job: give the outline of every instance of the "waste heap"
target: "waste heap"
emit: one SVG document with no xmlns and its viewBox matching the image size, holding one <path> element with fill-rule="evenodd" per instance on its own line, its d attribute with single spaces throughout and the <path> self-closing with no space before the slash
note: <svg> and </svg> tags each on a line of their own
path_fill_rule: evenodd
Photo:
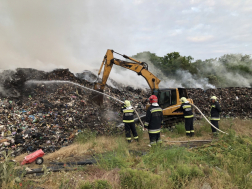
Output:
<svg viewBox="0 0 252 189">
<path fill-rule="evenodd" d="M 210 113 L 210 100 L 211 96 L 217 96 L 219 102 L 221 106 L 222 110 L 221 116 L 227 118 L 231 117 L 252 118 L 252 88 L 247 88 L 231 87 L 229 88 L 225 88 L 209 89 L 205 90 L 201 89 L 187 89 L 188 91 L 189 98 L 193 99 L 195 105 L 199 107 L 199 108 L 205 115 L 209 115 Z"/>
<path fill-rule="evenodd" d="M 32 152 L 40 148 L 47 152 L 51 152 L 71 143 L 76 135 L 84 130 L 91 130 L 103 135 L 118 132 L 115 126 L 122 122 L 121 103 L 108 97 L 104 97 L 104 107 L 98 107 L 92 100 L 94 93 L 80 87 L 68 83 L 64 84 L 60 83 L 54 83 L 50 84 L 26 82 L 30 80 L 36 80 L 51 81 L 55 80 L 70 81 L 74 82 L 89 88 L 93 88 L 92 78 L 90 78 L 91 72 L 85 72 L 75 75 L 67 69 L 58 69 L 51 72 L 45 72 L 32 69 L 17 69 L 17 72 L 5 71 L 2 75 L 2 85 L 5 89 L 0 95 L 0 129 L 1 133 L 0 142 L 0 151 L 13 149 L 13 156 L 28 151 Z M 104 92 L 109 95 L 122 101 L 126 100 L 130 100 L 140 114 L 144 114 L 145 105 L 144 103 L 144 97 L 149 97 L 146 91 L 139 89 L 136 90 L 130 87 L 124 87 L 119 90 L 118 89 L 107 86 Z"/>
</svg>

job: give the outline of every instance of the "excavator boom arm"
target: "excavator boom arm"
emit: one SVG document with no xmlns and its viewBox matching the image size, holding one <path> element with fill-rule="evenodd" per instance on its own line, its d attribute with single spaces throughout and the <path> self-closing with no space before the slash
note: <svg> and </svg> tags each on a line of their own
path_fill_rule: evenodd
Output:
<svg viewBox="0 0 252 189">
<path fill-rule="evenodd" d="M 107 50 L 107 52 L 104 58 L 98 74 L 99 77 L 103 67 L 104 66 L 103 76 L 102 78 L 102 82 L 95 85 L 95 89 L 98 89 L 98 85 L 100 85 L 99 89 L 102 91 L 103 91 L 110 73 L 112 68 L 114 64 L 125 68 L 131 70 L 135 72 L 139 75 L 143 76 L 146 80 L 149 86 L 152 91 L 156 90 L 160 87 L 158 86 L 161 80 L 159 79 L 154 75 L 150 72 L 148 71 L 147 64 L 136 60 L 125 55 L 122 55 L 125 58 L 129 59 L 135 62 L 129 62 L 121 60 L 114 58 L 113 53 L 115 52 L 112 50 Z M 121 55 L 121 54 L 117 53 L 117 54 Z"/>
</svg>

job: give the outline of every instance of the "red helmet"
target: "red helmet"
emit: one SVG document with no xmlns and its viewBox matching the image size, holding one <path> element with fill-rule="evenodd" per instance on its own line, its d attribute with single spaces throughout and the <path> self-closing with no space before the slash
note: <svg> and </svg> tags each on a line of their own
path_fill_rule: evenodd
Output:
<svg viewBox="0 0 252 189">
<path fill-rule="evenodd" d="M 149 98 L 150 103 L 152 104 L 153 103 L 157 103 L 158 101 L 158 100 L 157 96 L 153 95 L 152 94 Z"/>
</svg>

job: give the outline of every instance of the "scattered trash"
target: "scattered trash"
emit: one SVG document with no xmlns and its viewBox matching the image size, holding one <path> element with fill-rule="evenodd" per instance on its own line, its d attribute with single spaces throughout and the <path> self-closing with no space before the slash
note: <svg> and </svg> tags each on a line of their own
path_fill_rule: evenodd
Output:
<svg viewBox="0 0 252 189">
<path fill-rule="evenodd" d="M 209 89 L 205 90 L 201 89 L 187 89 L 188 93 L 188 96 L 192 99 L 193 99 L 195 105 L 199 107 L 199 109 L 204 113 L 202 114 L 209 115 L 210 113 L 210 97 L 213 96 L 217 96 L 219 102 L 221 106 L 222 110 L 221 116 L 225 118 L 237 117 L 248 118 L 252 118 L 252 88 L 251 88 L 250 88 L 228 87 L 230 88 L 225 88 Z M 197 117 L 201 117 L 200 115 Z"/>
<path fill-rule="evenodd" d="M 17 69 L 17 71 L 8 73 L 8 77 L 4 78 L 0 81 L 4 87 L 6 92 L 4 94 L 0 92 L 0 151 L 12 152 L 12 156 L 16 156 L 26 152 L 31 153 L 41 148 L 46 153 L 50 153 L 72 143 L 77 135 L 85 130 L 94 131 L 99 135 L 108 135 L 117 132 L 123 132 L 123 128 L 116 128 L 122 121 L 122 116 L 120 112 L 121 107 L 121 103 L 116 101 L 111 98 L 104 96 L 104 107 L 95 106 L 92 101 L 93 93 L 78 86 L 68 83 L 30 83 L 26 81 L 35 80 L 51 81 L 55 80 L 70 81 L 85 87 L 93 88 L 93 83 L 89 82 L 94 80 L 94 75 L 89 72 L 83 72 L 78 78 L 67 69 L 58 69 L 51 72 L 45 72 L 32 69 Z M 109 95 L 122 101 L 126 99 L 131 100 L 133 104 L 138 106 L 137 110 L 141 115 L 145 113 L 145 102 L 143 102 L 142 97 L 148 98 L 148 91 L 139 89 L 135 89 L 117 84 L 113 80 L 113 86 L 117 86 L 118 88 L 107 86 L 104 92 Z M 93 77 L 89 81 L 88 77 Z"/>
</svg>

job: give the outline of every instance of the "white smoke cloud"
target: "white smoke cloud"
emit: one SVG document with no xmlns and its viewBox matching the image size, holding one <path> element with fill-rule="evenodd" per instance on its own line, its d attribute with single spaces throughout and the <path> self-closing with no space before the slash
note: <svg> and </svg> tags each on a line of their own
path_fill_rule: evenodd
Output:
<svg viewBox="0 0 252 189">
<path fill-rule="evenodd" d="M 210 88 L 214 88 L 216 87 L 210 84 L 209 83 L 207 78 L 195 78 L 192 74 L 187 71 L 183 70 L 177 70 L 173 77 L 169 77 L 164 75 L 162 71 L 153 64 L 150 60 L 150 54 L 148 53 L 142 53 L 138 59 L 140 61 L 148 63 L 148 65 L 149 71 L 159 78 L 161 81 L 159 85 L 160 88 L 177 88 L 181 87 L 196 88 L 201 88 L 205 89 Z"/>
<path fill-rule="evenodd" d="M 252 60 L 250 56 L 249 55 L 235 54 L 231 54 L 229 55 L 225 55 L 221 57 L 218 59 L 212 59 L 204 61 L 204 68 L 199 71 L 203 74 L 212 74 L 219 77 L 222 81 L 220 86 L 218 87 L 251 87 L 252 83 L 252 76 L 249 74 L 243 73 L 239 73 L 238 69 L 234 72 L 227 70 L 227 69 L 226 65 L 231 66 L 241 66 L 248 67 L 252 72 Z"/>
<path fill-rule="evenodd" d="M 99 1 L 87 1 L 75 0 L 70 2 L 67 0 L 54 0 L 50 1 L 40 0 L 35 1 L 29 0 L 23 1 L 7 1 L 1 3 L 0 10 L 4 10 L 0 22 L 0 49 L 1 53 L 0 60 L 0 70 L 20 68 L 33 68 L 48 71 L 58 68 L 68 68 L 73 72 L 81 72 L 84 70 L 90 70 L 96 74 L 99 68 L 103 58 L 108 48 L 122 49 L 122 45 L 130 49 L 131 44 L 129 22 L 122 14 L 124 11 L 122 2 L 97 0 Z M 110 77 L 116 81 L 128 85 L 132 85 L 135 87 L 148 87 L 145 80 L 134 73 L 123 70 L 119 73 L 112 69 Z"/>
<path fill-rule="evenodd" d="M 240 35 L 239 31 L 245 31 L 250 35 L 251 27 L 247 24 L 240 24 L 240 27 L 234 24 L 230 24 L 223 26 L 223 23 L 248 23 L 247 16 L 234 18 L 229 22 L 230 16 L 223 15 L 223 8 L 228 7 L 229 11 L 236 10 L 237 7 L 230 9 L 233 3 L 221 3 L 221 6 L 210 5 L 217 11 L 208 12 L 205 8 L 210 6 L 203 1 L 199 1 L 193 3 L 193 8 L 192 10 L 190 1 L 185 1 L 178 2 L 159 0 L 158 3 L 150 3 L 150 0 L 144 0 L 138 1 L 135 5 L 132 1 L 76 0 L 24 0 L 20 1 L 0 1 L 0 70 L 13 69 L 20 67 L 25 68 L 34 68 L 44 70 L 51 70 L 55 68 L 68 68 L 74 72 L 80 72 L 84 70 L 90 70 L 96 73 L 99 68 L 107 49 L 111 48 L 124 54 L 131 55 L 144 50 L 148 50 L 159 53 L 161 56 L 166 53 L 175 50 L 183 54 L 188 53 L 195 57 L 196 55 L 202 57 L 206 55 L 205 52 L 209 52 L 213 57 L 213 49 L 217 51 L 230 48 L 235 49 L 229 42 L 241 42 L 247 45 L 251 44 L 250 37 L 244 34 Z M 163 77 L 158 70 L 153 69 L 149 61 L 150 66 L 149 70 L 159 77 L 162 81 L 160 85 L 167 87 L 179 87 L 188 81 L 198 87 L 208 87 L 206 79 L 198 80 L 188 73 L 184 73 L 178 72 L 181 76 L 175 79 L 167 78 Z M 141 77 L 131 71 L 119 71 L 113 68 L 110 77 L 116 81 L 138 87 L 148 87 L 146 81 Z M 200 44 L 193 42 L 188 43 L 188 39 L 195 39 L 195 36 L 200 36 L 200 41 L 204 41 L 204 47 Z M 247 86 L 250 81 L 247 77 L 238 74 L 236 77 L 244 80 L 243 84 Z M 246 4 L 242 5 L 239 9 L 248 7 L 252 3 L 248 1 Z M 191 23 L 185 21 L 190 18 L 193 20 L 199 20 L 199 22 Z M 234 38 L 227 38 L 227 42 L 218 39 L 223 39 L 228 34 Z M 182 12 L 188 9 L 193 11 L 189 15 Z M 210 36 L 208 43 L 201 39 Z M 210 14 L 207 20 L 201 20 L 206 18 L 204 13 Z M 244 46 L 242 51 L 247 52 L 248 48 Z M 234 82 L 232 75 L 227 75 Z M 195 10 L 200 10 L 195 15 Z M 221 41 L 222 45 L 216 42 Z M 164 13 L 160 17 L 160 12 Z M 170 44 L 168 48 L 166 44 Z M 206 25 L 201 24 L 206 22 Z"/>
</svg>

